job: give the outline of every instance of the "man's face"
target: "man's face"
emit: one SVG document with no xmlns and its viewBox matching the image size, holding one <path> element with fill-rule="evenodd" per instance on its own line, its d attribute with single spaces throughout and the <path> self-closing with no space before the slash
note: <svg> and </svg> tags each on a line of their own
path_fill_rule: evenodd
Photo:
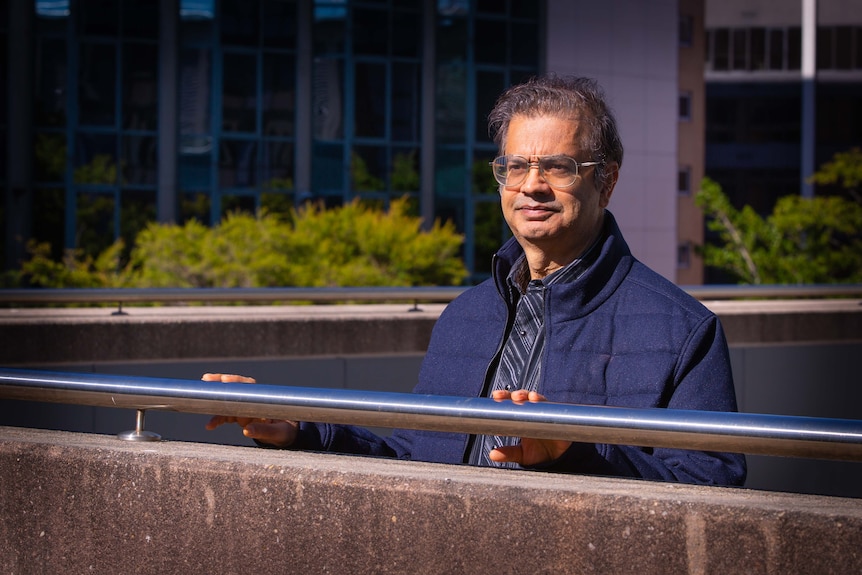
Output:
<svg viewBox="0 0 862 575">
<path fill-rule="evenodd" d="M 616 165 L 608 166 L 609 182 L 602 191 L 596 188 L 594 178 L 595 167 L 580 167 L 579 174 L 574 183 L 565 188 L 551 188 L 536 168 L 531 168 L 526 178 L 520 185 L 513 187 L 501 186 L 500 191 L 503 214 L 515 237 L 528 253 L 528 257 L 533 253 L 550 263 L 565 265 L 579 256 L 593 241 L 601 228 L 604 208 L 608 205 L 616 178 Z M 531 161 L 535 161 L 535 156 L 560 155 L 570 156 L 579 162 L 597 160 L 582 153 L 577 144 L 578 121 L 548 116 L 532 117 L 518 115 L 511 118 L 506 139 L 504 155 L 521 155 Z"/>
</svg>

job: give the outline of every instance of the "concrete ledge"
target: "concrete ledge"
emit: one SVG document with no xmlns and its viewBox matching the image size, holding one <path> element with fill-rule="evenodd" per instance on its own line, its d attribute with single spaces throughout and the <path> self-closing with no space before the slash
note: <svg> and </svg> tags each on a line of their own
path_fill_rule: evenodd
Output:
<svg viewBox="0 0 862 575">
<path fill-rule="evenodd" d="M 412 311 L 408 304 L 377 305 L 137 307 L 125 308 L 129 315 L 113 316 L 110 308 L 0 309 L 0 366 L 24 366 L 92 362 L 169 360 L 180 359 L 301 357 L 321 355 L 342 355 L 422 353 L 426 350 L 434 324 L 445 304 L 423 304 L 420 311 Z M 705 302 L 722 320 L 730 345 L 862 341 L 862 304 L 859 300 Z"/>
<path fill-rule="evenodd" d="M 0 549 L 0 571 L 11 573 L 257 573 L 653 573 L 842 574 L 862 571 L 862 504 L 858 500 L 623 480 L 494 470 L 342 456 L 172 442 L 153 444 L 127 443 L 105 436 L 0 427 Z"/>
</svg>

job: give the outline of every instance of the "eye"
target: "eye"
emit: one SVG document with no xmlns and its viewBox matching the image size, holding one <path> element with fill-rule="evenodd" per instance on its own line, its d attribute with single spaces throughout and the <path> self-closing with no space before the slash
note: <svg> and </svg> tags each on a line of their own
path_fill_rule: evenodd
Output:
<svg viewBox="0 0 862 575">
<path fill-rule="evenodd" d="M 553 175 L 567 175 L 574 172 L 574 165 L 566 158 L 549 158 L 543 162 L 543 171 Z"/>
<path fill-rule="evenodd" d="M 517 174 L 527 170 L 527 163 L 521 160 L 509 160 L 506 165 L 507 167 L 507 172 Z"/>
</svg>

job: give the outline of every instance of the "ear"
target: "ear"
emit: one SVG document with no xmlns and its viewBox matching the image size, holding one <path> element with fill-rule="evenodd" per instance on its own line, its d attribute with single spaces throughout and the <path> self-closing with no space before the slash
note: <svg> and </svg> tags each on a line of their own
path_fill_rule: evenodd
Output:
<svg viewBox="0 0 862 575">
<path fill-rule="evenodd" d="M 606 208 L 609 204 L 611 197 L 619 176 L 619 164 L 615 162 L 611 162 L 605 166 L 606 180 L 603 188 L 600 191 L 600 204 L 602 208 Z"/>
</svg>

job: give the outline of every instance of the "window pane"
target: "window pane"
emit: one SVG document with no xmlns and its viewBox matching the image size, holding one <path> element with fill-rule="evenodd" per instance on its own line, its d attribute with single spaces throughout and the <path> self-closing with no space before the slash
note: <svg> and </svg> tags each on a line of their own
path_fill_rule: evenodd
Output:
<svg viewBox="0 0 862 575">
<path fill-rule="evenodd" d="M 830 27 L 819 27 L 817 31 L 816 46 L 817 69 L 835 69 L 835 64 L 833 54 L 833 48 L 834 29 Z"/>
<path fill-rule="evenodd" d="M 393 14 L 392 39 L 392 55 L 404 57 L 419 58 L 421 53 L 422 39 L 422 19 L 418 12 L 396 12 Z"/>
<path fill-rule="evenodd" d="M 351 188 L 356 192 L 383 191 L 386 187 L 386 151 L 384 147 L 370 146 L 356 146 L 351 156 Z"/>
<path fill-rule="evenodd" d="M 110 246 L 114 241 L 115 228 L 114 223 L 114 212 L 115 202 L 113 194 L 95 193 L 78 193 L 76 205 L 77 223 L 76 235 L 77 241 L 75 246 L 82 249 L 86 255 L 96 256 Z"/>
<path fill-rule="evenodd" d="M 211 204 L 209 195 L 202 192 L 187 192 L 180 194 L 179 201 L 179 223 L 184 224 L 190 220 L 194 219 L 207 226 L 211 225 Z"/>
<path fill-rule="evenodd" d="M 37 189 L 33 189 L 33 198 L 32 237 L 39 242 L 49 242 L 52 247 L 52 254 L 55 258 L 62 256 L 64 244 L 65 218 L 65 189 L 59 188 Z"/>
<path fill-rule="evenodd" d="M 147 136 L 124 136 L 123 141 L 123 183 L 135 185 L 155 185 L 157 176 L 156 168 L 157 162 L 157 147 L 155 137 Z"/>
<path fill-rule="evenodd" d="M 738 29 L 732 31 L 733 53 L 733 70 L 743 70 L 746 68 L 747 48 L 747 29 Z"/>
<path fill-rule="evenodd" d="M 294 144 L 285 142 L 266 142 L 263 147 L 261 186 L 268 189 L 289 190 L 294 188 Z"/>
<path fill-rule="evenodd" d="M 769 31 L 769 70 L 782 70 L 784 67 L 784 55 L 785 51 L 784 40 L 784 29 L 774 29 Z"/>
<path fill-rule="evenodd" d="M 436 156 L 435 191 L 436 195 L 441 197 L 450 196 L 459 198 L 463 198 L 467 172 L 464 155 L 464 151 L 460 149 L 451 150 L 438 148 Z"/>
<path fill-rule="evenodd" d="M 437 28 L 437 35 L 436 46 L 438 65 L 444 65 L 451 61 L 458 62 L 462 62 L 466 61 L 467 29 L 466 20 L 459 18 L 441 18 Z"/>
<path fill-rule="evenodd" d="M 392 115 L 391 138 L 396 141 L 417 141 L 421 138 L 420 131 L 421 107 L 420 99 L 421 93 L 421 72 L 418 64 L 402 64 L 394 63 L 393 67 L 392 88 Z"/>
<path fill-rule="evenodd" d="M 381 138 L 385 136 L 386 122 L 386 77 L 385 66 L 381 64 L 357 63 L 355 67 L 355 101 L 354 105 L 355 115 L 355 134 L 359 137 L 374 137 Z"/>
<path fill-rule="evenodd" d="M 241 140 L 234 140 L 222 139 L 219 156 L 219 188 L 253 187 L 257 184 L 256 171 L 256 155 L 257 145 L 255 141 Z"/>
<path fill-rule="evenodd" d="M 787 69 L 792 70 L 799 70 L 801 67 L 801 43 L 802 45 L 801 31 L 801 27 L 792 27 L 788 29 L 787 46 L 787 52 L 788 56 L 787 63 Z"/>
<path fill-rule="evenodd" d="M 82 35 L 105 36 L 118 36 L 119 15 L 118 10 L 120 3 L 115 0 L 79 0 L 77 5 L 79 29 Z"/>
<path fill-rule="evenodd" d="M 478 72 L 476 76 L 476 116 L 475 137 L 478 142 L 491 142 L 488 132 L 487 117 L 496 102 L 496 99 L 505 87 L 505 82 L 504 75 L 499 72 Z"/>
<path fill-rule="evenodd" d="M 158 38 L 159 8 L 159 0 L 124 0 L 121 2 L 123 14 L 122 14 L 124 34 L 135 37 L 144 38 Z"/>
<path fill-rule="evenodd" d="M 222 125 L 223 130 L 227 132 L 256 132 L 256 59 L 253 55 L 226 53 L 224 57 L 224 67 Z"/>
<path fill-rule="evenodd" d="M 345 170 L 343 160 L 343 146 L 336 144 L 315 143 L 313 151 L 312 188 L 317 192 L 326 192 L 332 190 L 343 192 Z"/>
<path fill-rule="evenodd" d="M 498 20 L 476 19 L 474 31 L 475 36 L 474 49 L 475 58 L 477 63 L 484 63 L 501 65 L 505 65 L 506 61 L 505 39 L 506 31 L 506 26 L 504 21 Z M 521 50 L 520 42 L 519 45 L 514 51 Z M 522 25 L 518 24 L 519 33 Z"/>
<path fill-rule="evenodd" d="M 67 151 L 65 134 L 49 133 L 36 133 L 34 160 L 34 174 L 37 182 L 61 182 L 65 179 L 66 167 L 66 155 Z"/>
<path fill-rule="evenodd" d="M 749 70 L 765 70 L 766 46 L 766 31 L 762 28 L 755 28 L 750 30 L 750 53 Z"/>
<path fill-rule="evenodd" d="M 314 54 L 339 54 L 344 52 L 345 46 L 345 31 L 346 7 L 342 4 L 331 4 L 324 2 L 316 2 L 314 12 L 313 42 L 314 42 Z"/>
<path fill-rule="evenodd" d="M 492 258 L 501 245 L 504 235 L 504 226 L 501 208 L 499 202 L 490 201 L 475 202 L 474 233 L 474 273 L 481 274 L 490 274 Z"/>
<path fill-rule="evenodd" d="M 466 68 L 462 65 L 438 66 L 438 71 L 436 87 L 436 123 L 438 141 L 446 143 L 462 143 L 465 138 L 467 100 L 466 95 Z"/>
<path fill-rule="evenodd" d="M 222 0 L 221 5 L 222 18 L 221 22 L 222 40 L 224 44 L 235 45 L 253 46 L 258 44 L 258 36 L 259 4 L 258 0 Z"/>
<path fill-rule="evenodd" d="M 263 109 L 263 131 L 265 135 L 293 136 L 294 132 L 295 100 L 295 60 L 292 55 L 266 54 L 264 58 L 263 97 L 262 105 Z"/>
<path fill-rule="evenodd" d="M 835 68 L 841 70 L 847 70 L 852 69 L 853 63 L 853 51 L 852 47 L 853 37 L 853 28 L 849 26 L 838 26 L 835 31 Z"/>
<path fill-rule="evenodd" d="M 517 66 L 535 66 L 539 60 L 539 48 L 540 44 L 537 25 L 533 24 L 521 23 L 514 27 L 513 34 L 517 37 L 509 42 L 509 47 L 511 54 L 511 64 Z"/>
<path fill-rule="evenodd" d="M 36 58 L 37 73 L 35 74 L 34 103 L 34 118 L 37 126 L 65 126 L 66 116 L 66 98 L 67 74 L 65 41 L 57 39 L 37 39 Z M 0 50 L 5 56 L 5 44 Z M 5 66 L 5 57 L 0 65 Z"/>
<path fill-rule="evenodd" d="M 313 92 L 314 134 L 316 139 L 327 140 L 339 139 L 343 137 L 342 97 L 343 97 L 342 82 L 343 73 L 342 69 L 343 63 L 340 59 L 321 59 L 315 61 L 314 72 Z"/>
<path fill-rule="evenodd" d="M 474 153 L 471 173 L 472 185 L 471 193 L 474 195 L 497 195 L 499 190 L 499 186 L 494 178 L 489 163 L 496 154 L 492 152 L 478 151 Z"/>
<path fill-rule="evenodd" d="M 211 52 L 207 49 L 184 49 L 181 55 L 179 107 L 180 133 L 184 135 L 197 134 L 205 134 L 210 132 L 210 116 Z"/>
<path fill-rule="evenodd" d="M 419 150 L 415 148 L 393 148 L 390 173 L 390 189 L 395 192 L 418 192 L 420 187 Z"/>
<path fill-rule="evenodd" d="M 207 140 L 207 145 L 195 146 L 187 145 L 182 147 L 178 165 L 179 187 L 183 190 L 195 190 L 200 189 L 209 190 L 211 186 L 211 164 L 212 160 L 211 145 Z"/>
<path fill-rule="evenodd" d="M 75 184 L 108 185 L 116 185 L 118 181 L 117 177 L 116 140 L 115 136 L 109 135 L 80 133 L 77 135 L 73 177 Z"/>
<path fill-rule="evenodd" d="M 354 13 L 354 50 L 356 54 L 365 55 L 386 55 L 388 51 L 388 12 L 384 11 L 356 9 Z"/>
<path fill-rule="evenodd" d="M 156 200 L 155 191 L 124 190 L 121 198 L 120 227 L 120 235 L 128 248 L 132 246 L 138 233 L 145 228 L 147 224 L 156 220 Z"/>
<path fill-rule="evenodd" d="M 221 199 L 221 218 L 224 219 L 228 214 L 232 213 L 241 212 L 250 214 L 254 214 L 256 210 L 255 199 L 253 196 L 243 195 L 224 195 Z"/>
<path fill-rule="evenodd" d="M 158 59 L 157 46 L 145 44 L 125 44 L 123 54 L 123 129 L 146 130 L 155 130 L 157 126 L 158 94 Z"/>
<path fill-rule="evenodd" d="M 729 70 L 729 30 L 723 28 L 714 30 L 713 70 L 720 71 Z"/>
<path fill-rule="evenodd" d="M 80 123 L 86 125 L 112 125 L 115 120 L 115 96 L 116 74 L 115 49 L 113 45 L 106 45 L 86 43 L 81 45 L 80 52 L 80 63 L 78 93 L 78 103 L 80 115 Z"/>
<path fill-rule="evenodd" d="M 297 9 L 295 0 L 263 0 L 263 42 L 265 46 L 296 49 L 297 22 Z"/>
</svg>

